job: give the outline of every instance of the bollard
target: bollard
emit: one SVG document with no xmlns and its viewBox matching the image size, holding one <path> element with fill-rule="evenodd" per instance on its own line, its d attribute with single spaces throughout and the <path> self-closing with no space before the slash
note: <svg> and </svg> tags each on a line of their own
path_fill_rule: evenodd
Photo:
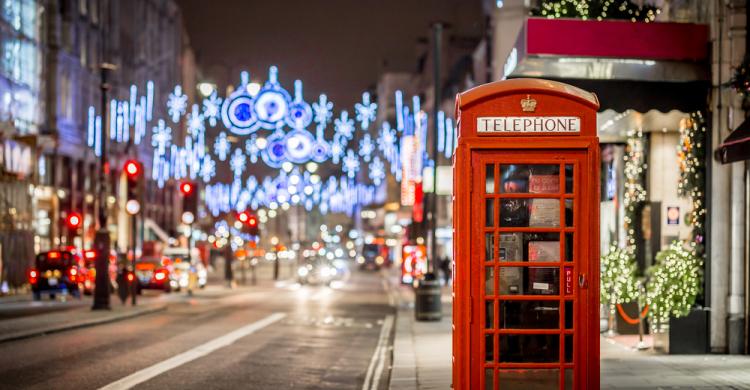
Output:
<svg viewBox="0 0 750 390">
<path fill-rule="evenodd" d="M 439 282 L 433 273 L 427 273 L 424 278 L 419 281 L 415 291 L 415 318 L 419 321 L 440 321 L 442 317 L 441 287 Z"/>
</svg>

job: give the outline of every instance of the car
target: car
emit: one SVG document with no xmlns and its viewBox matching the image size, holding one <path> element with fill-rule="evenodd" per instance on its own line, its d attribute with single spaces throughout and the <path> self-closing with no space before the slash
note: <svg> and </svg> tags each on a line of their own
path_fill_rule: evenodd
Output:
<svg viewBox="0 0 750 390">
<path fill-rule="evenodd" d="M 169 258 L 161 256 L 148 256 L 137 260 L 135 266 L 135 274 L 137 282 L 137 290 L 139 294 L 144 289 L 161 290 L 169 294 L 173 289 L 173 269 Z"/>
<path fill-rule="evenodd" d="M 31 286 L 34 300 L 41 300 L 42 294 L 49 294 L 51 299 L 55 299 L 57 294 L 61 294 L 64 296 L 68 294 L 80 298 L 81 286 L 85 277 L 82 258 L 74 251 L 66 249 L 60 249 L 39 253 L 36 257 L 34 266 L 28 270 L 28 280 Z"/>
<path fill-rule="evenodd" d="M 321 256 L 307 258 L 298 268 L 298 279 L 300 284 L 323 285 L 328 285 L 337 278 L 338 271 L 335 265 L 325 257 Z"/>
<path fill-rule="evenodd" d="M 369 244 L 363 244 L 361 256 L 358 257 L 357 262 L 362 270 L 368 269 L 379 270 L 384 266 L 389 266 L 388 260 L 387 249 L 385 246 L 373 243 Z"/>
<path fill-rule="evenodd" d="M 194 280 L 197 284 L 198 288 L 205 288 L 207 281 L 207 269 L 203 263 L 198 259 L 197 250 L 193 249 L 193 255 L 189 257 L 189 253 L 187 248 L 172 247 L 164 250 L 163 255 L 168 258 L 172 263 L 174 271 L 174 283 L 173 288 L 179 291 L 180 289 L 189 287 L 191 277 L 195 278 Z"/>
<path fill-rule="evenodd" d="M 84 274 L 85 274 L 83 282 L 83 293 L 86 295 L 91 295 L 94 291 L 96 281 L 96 270 L 95 268 L 96 250 L 85 250 L 83 253 L 83 258 L 85 270 Z M 118 271 L 117 266 L 117 256 L 116 251 L 112 250 L 109 257 L 109 262 L 110 290 L 115 291 L 117 287 L 117 275 Z"/>
</svg>

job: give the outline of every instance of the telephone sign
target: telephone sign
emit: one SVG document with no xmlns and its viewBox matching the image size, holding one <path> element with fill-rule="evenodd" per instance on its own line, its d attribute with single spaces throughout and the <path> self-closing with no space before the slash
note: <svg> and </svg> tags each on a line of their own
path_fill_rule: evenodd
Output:
<svg viewBox="0 0 750 390">
<path fill-rule="evenodd" d="M 480 86 L 457 95 L 458 146 L 454 162 L 454 248 L 455 270 L 453 322 L 453 383 L 455 389 L 599 389 L 599 147 L 596 135 L 596 114 L 599 104 L 595 95 L 563 83 L 534 79 L 513 79 Z"/>
</svg>

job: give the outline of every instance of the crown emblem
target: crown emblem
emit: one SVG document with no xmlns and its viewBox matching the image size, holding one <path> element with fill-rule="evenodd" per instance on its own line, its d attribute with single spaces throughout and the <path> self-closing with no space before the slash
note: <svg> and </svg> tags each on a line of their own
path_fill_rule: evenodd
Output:
<svg viewBox="0 0 750 390">
<path fill-rule="evenodd" d="M 536 108 L 537 102 L 535 99 L 530 98 L 529 94 L 525 99 L 521 99 L 521 103 L 522 111 L 525 112 L 534 112 Z"/>
</svg>

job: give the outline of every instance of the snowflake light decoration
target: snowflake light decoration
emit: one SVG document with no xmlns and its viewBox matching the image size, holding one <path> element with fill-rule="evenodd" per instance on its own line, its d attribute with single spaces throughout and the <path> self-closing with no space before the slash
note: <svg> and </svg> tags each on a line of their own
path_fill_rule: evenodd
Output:
<svg viewBox="0 0 750 390">
<path fill-rule="evenodd" d="M 344 143 L 334 138 L 334 141 L 330 144 L 331 152 L 331 159 L 333 164 L 338 164 L 344 156 L 346 151 Z"/>
<path fill-rule="evenodd" d="M 174 123 L 177 123 L 181 115 L 185 114 L 187 107 L 187 95 L 183 94 L 182 88 L 180 85 L 176 85 L 173 92 L 169 95 L 167 103 L 168 113 Z"/>
<path fill-rule="evenodd" d="M 360 162 L 357 156 L 353 150 L 348 149 L 346 155 L 343 159 L 342 166 L 342 170 L 346 173 L 349 178 L 354 178 L 358 172 L 360 168 Z"/>
<path fill-rule="evenodd" d="M 372 155 L 376 148 L 376 146 L 373 142 L 370 134 L 365 134 L 360 141 L 359 146 L 359 154 L 365 162 L 370 162 Z"/>
<path fill-rule="evenodd" d="M 172 134 L 171 128 L 167 127 L 164 120 L 160 119 L 157 124 L 153 129 L 152 138 L 152 146 L 156 148 L 154 153 L 158 153 L 158 155 L 162 156 L 166 154 L 167 148 L 170 144 L 172 139 Z"/>
<path fill-rule="evenodd" d="M 385 168 L 384 163 L 380 160 L 379 156 L 375 156 L 373 160 L 369 165 L 369 176 L 375 185 L 379 185 L 385 177 Z"/>
<path fill-rule="evenodd" d="M 391 162 L 397 158 L 397 137 L 395 131 L 393 130 L 388 122 L 383 122 L 382 126 L 378 135 L 377 142 L 378 148 L 383 154 L 388 161 Z"/>
<path fill-rule="evenodd" d="M 203 116 L 207 119 L 210 126 L 215 127 L 219 120 L 221 115 L 220 111 L 221 107 L 222 99 L 218 97 L 218 96 L 215 90 L 210 96 L 203 100 Z"/>
<path fill-rule="evenodd" d="M 189 134 L 195 139 L 199 139 L 201 134 L 205 129 L 204 120 L 204 116 L 200 112 L 199 106 L 197 104 L 193 104 L 191 112 L 188 116 L 188 121 L 187 126 Z"/>
<path fill-rule="evenodd" d="M 367 130 L 370 123 L 374 121 L 376 117 L 377 104 L 370 101 L 370 95 L 367 91 L 362 94 L 362 103 L 355 104 L 356 115 L 356 119 L 361 122 L 362 129 Z"/>
<path fill-rule="evenodd" d="M 257 163 L 260 153 L 260 149 L 257 144 L 257 137 L 254 133 L 245 143 L 245 151 L 249 158 L 252 163 Z"/>
<path fill-rule="evenodd" d="M 221 132 L 215 141 L 214 146 L 214 152 L 218 157 L 220 161 L 226 161 L 227 156 L 231 147 L 225 132 Z"/>
<path fill-rule="evenodd" d="M 237 147 L 231 157 L 230 162 L 230 167 L 234 174 L 235 178 L 240 177 L 244 171 L 246 166 L 246 159 L 245 155 L 241 149 Z"/>
<path fill-rule="evenodd" d="M 314 114 L 314 121 L 320 126 L 325 126 L 330 120 L 332 116 L 333 103 L 327 100 L 327 96 L 324 94 L 320 94 L 318 102 L 313 102 L 312 106 Z"/>
<path fill-rule="evenodd" d="M 354 121 L 349 118 L 349 114 L 346 110 L 342 110 L 340 114 L 340 118 L 334 120 L 334 129 L 337 134 L 347 139 L 351 139 L 353 137 L 354 129 Z"/>
</svg>

